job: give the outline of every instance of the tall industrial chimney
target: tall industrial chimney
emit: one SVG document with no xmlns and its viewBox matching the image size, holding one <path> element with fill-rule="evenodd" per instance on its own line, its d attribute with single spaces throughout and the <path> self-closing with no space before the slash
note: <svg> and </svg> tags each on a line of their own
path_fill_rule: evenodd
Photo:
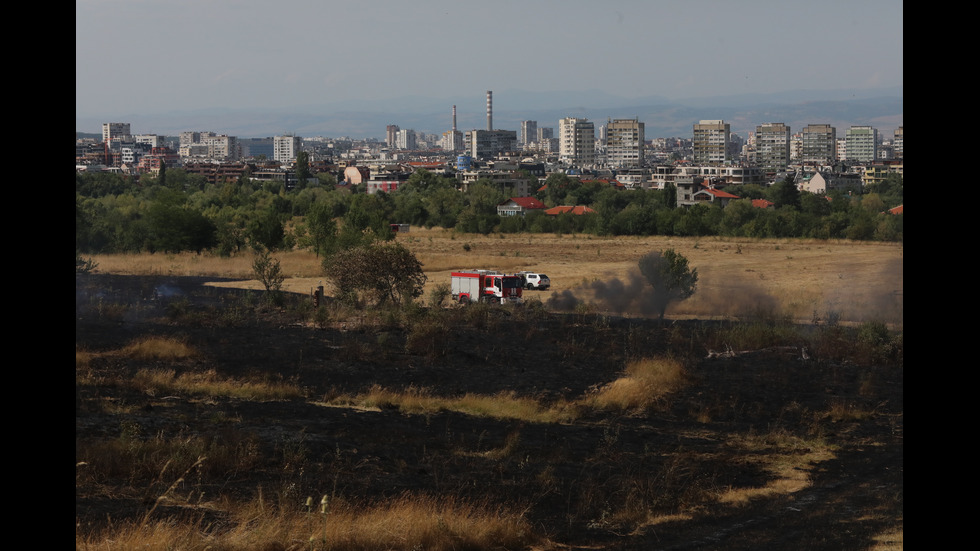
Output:
<svg viewBox="0 0 980 551">
<path fill-rule="evenodd" d="M 457 105 L 453 105 L 452 114 L 452 131 L 455 132 L 457 131 L 456 106 Z"/>
<path fill-rule="evenodd" d="M 491 132 L 493 128 L 492 121 L 492 91 L 487 90 L 487 130 Z"/>
</svg>

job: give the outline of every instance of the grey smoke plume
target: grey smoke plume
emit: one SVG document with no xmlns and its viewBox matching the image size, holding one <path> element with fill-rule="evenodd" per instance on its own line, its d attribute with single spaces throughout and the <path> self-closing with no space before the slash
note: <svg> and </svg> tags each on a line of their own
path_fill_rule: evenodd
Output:
<svg viewBox="0 0 980 551">
<path fill-rule="evenodd" d="M 581 305 L 590 304 L 599 310 L 619 314 L 630 314 L 648 316 L 660 315 L 656 304 L 660 302 L 656 293 L 637 270 L 631 270 L 626 281 L 616 278 L 606 281 L 595 281 L 590 284 L 576 288 L 579 295 L 588 295 L 592 298 L 590 302 L 568 289 L 552 295 L 545 303 L 549 308 L 562 311 L 573 311 Z"/>
<path fill-rule="evenodd" d="M 899 260 L 883 265 L 872 289 L 865 283 L 855 284 L 852 279 L 857 270 L 845 265 L 840 265 L 839 286 L 824 290 L 824 298 L 808 312 L 798 308 L 792 313 L 801 319 L 819 318 L 823 324 L 838 321 L 859 322 L 873 320 L 897 324 L 903 324 L 903 261 Z M 556 292 L 545 302 L 548 308 L 559 311 L 574 311 L 585 306 L 592 310 L 614 314 L 653 317 L 658 316 L 658 299 L 654 290 L 635 268 L 624 281 L 617 278 L 585 284 L 572 289 Z M 685 308 L 691 313 L 709 316 L 731 316 L 743 319 L 778 319 L 784 316 L 784 305 L 754 281 L 742 277 L 700 286 Z"/>
<path fill-rule="evenodd" d="M 620 315 L 631 315 L 656 318 L 660 313 L 660 307 L 664 300 L 636 268 L 629 272 L 625 281 L 617 278 L 605 281 L 595 281 L 587 285 L 553 294 L 545 303 L 549 308 L 561 311 L 573 311 L 582 306 L 587 305 L 599 311 Z M 777 300 L 753 283 L 744 282 L 729 282 L 717 287 L 701 285 L 695 294 L 698 312 L 707 315 L 727 315 L 745 318 L 765 317 L 769 318 L 778 316 L 780 308 Z"/>
</svg>

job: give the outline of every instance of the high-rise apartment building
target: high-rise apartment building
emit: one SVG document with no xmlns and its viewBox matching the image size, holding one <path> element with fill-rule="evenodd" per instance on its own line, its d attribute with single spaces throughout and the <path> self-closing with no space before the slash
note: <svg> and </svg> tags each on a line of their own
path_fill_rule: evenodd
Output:
<svg viewBox="0 0 980 551">
<path fill-rule="evenodd" d="M 211 132 L 201 133 L 200 142 L 202 145 L 206 146 L 208 158 L 220 160 L 236 160 L 240 157 L 240 153 L 236 137 L 225 135 L 218 135 Z"/>
<path fill-rule="evenodd" d="M 785 170 L 789 164 L 790 156 L 790 127 L 782 123 L 765 123 L 756 127 L 755 140 L 755 154 L 756 164 L 767 172 L 777 172 Z"/>
<path fill-rule="evenodd" d="M 455 130 L 451 130 L 444 133 L 442 137 L 442 146 L 443 150 L 452 153 L 462 150 L 464 146 L 464 140 L 462 132 Z"/>
<path fill-rule="evenodd" d="M 472 130 L 465 133 L 464 140 L 464 147 L 467 153 L 475 159 L 490 159 L 501 153 L 514 151 L 518 150 L 517 143 L 517 135 L 516 131 L 501 130 Z"/>
<path fill-rule="evenodd" d="M 550 127 L 538 127 L 536 141 L 540 142 L 545 140 L 554 138 L 554 129 Z"/>
<path fill-rule="evenodd" d="M 595 164 L 595 133 L 594 124 L 586 119 L 570 117 L 559 120 L 559 161 L 578 166 L 590 166 Z"/>
<path fill-rule="evenodd" d="M 615 119 L 609 121 L 606 126 L 606 158 L 609 166 L 615 168 L 642 168 L 644 160 L 645 124 L 637 119 Z"/>
<path fill-rule="evenodd" d="M 837 143 L 836 128 L 828 124 L 810 124 L 802 130 L 802 150 L 801 159 L 802 163 L 819 164 L 830 164 L 837 160 L 836 147 Z"/>
<path fill-rule="evenodd" d="M 201 133 L 194 131 L 185 131 L 179 133 L 179 145 L 181 146 L 195 144 L 200 144 Z"/>
<path fill-rule="evenodd" d="M 845 138 L 846 144 L 846 161 L 869 163 L 877 160 L 877 146 L 878 139 L 877 130 L 870 126 L 852 126 L 846 132 Z"/>
<path fill-rule="evenodd" d="M 417 149 L 417 139 L 415 131 L 411 129 L 400 129 L 397 133 L 395 146 L 397 149 L 412 150 Z"/>
<path fill-rule="evenodd" d="M 295 160 L 297 155 L 301 149 L 301 138 L 297 136 L 287 135 L 282 136 L 275 136 L 273 139 L 273 157 L 276 162 L 289 163 Z"/>
<path fill-rule="evenodd" d="M 110 143 L 111 141 L 122 140 L 129 140 L 131 134 L 130 123 L 103 123 L 102 128 L 102 137 L 104 143 Z"/>
<path fill-rule="evenodd" d="M 220 135 L 213 132 L 180 132 L 180 157 L 198 157 L 219 160 L 238 160 L 241 155 L 241 150 L 236 136 Z"/>
<path fill-rule="evenodd" d="M 904 159 L 903 145 L 904 147 L 903 138 L 903 128 L 904 127 L 900 126 L 894 130 L 893 147 L 894 153 L 896 159 Z"/>
<path fill-rule="evenodd" d="M 527 145 L 537 140 L 537 136 L 538 130 L 537 125 L 537 121 L 527 120 L 521 122 L 521 130 L 520 145 Z"/>
<path fill-rule="evenodd" d="M 390 148 L 395 148 L 397 144 L 398 133 L 400 129 L 398 125 L 386 125 L 386 145 Z"/>
<path fill-rule="evenodd" d="M 730 135 L 730 125 L 722 120 L 702 120 L 693 126 L 693 138 L 692 143 L 694 163 L 701 165 L 714 165 L 723 164 L 731 160 L 729 149 Z"/>
</svg>

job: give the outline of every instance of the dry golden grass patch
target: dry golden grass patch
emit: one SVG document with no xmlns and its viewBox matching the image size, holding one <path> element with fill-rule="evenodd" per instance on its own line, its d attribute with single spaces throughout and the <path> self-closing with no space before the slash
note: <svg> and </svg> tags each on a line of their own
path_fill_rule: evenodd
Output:
<svg viewBox="0 0 980 551">
<path fill-rule="evenodd" d="M 320 499 L 311 499 L 308 506 L 275 506 L 260 499 L 228 508 L 230 529 L 216 533 L 210 526 L 177 523 L 167 520 L 122 523 L 102 533 L 82 538 L 76 535 L 76 549 L 125 550 L 133 549 L 202 551 L 220 549 L 226 551 L 262 549 L 340 549 L 355 550 L 422 549 L 437 551 L 464 549 L 525 548 L 537 540 L 528 523 L 520 514 L 486 503 L 474 503 L 456 499 L 405 495 L 370 507 L 327 501 L 325 508 L 321 508 Z"/>
<path fill-rule="evenodd" d="M 847 401 L 835 400 L 830 406 L 823 416 L 832 422 L 855 421 L 862 421 L 868 419 L 873 416 L 874 412 L 857 406 Z"/>
<path fill-rule="evenodd" d="M 178 375 L 174 368 L 143 368 L 131 377 L 120 377 L 116 384 L 136 388 L 151 395 L 182 393 L 196 395 L 221 396 L 255 400 L 283 400 L 304 397 L 302 389 L 294 383 L 282 381 L 254 381 L 223 377 L 213 370 L 184 372 Z M 198 352 L 180 339 L 151 336 L 136 340 L 121 349 L 98 353 L 76 349 L 76 384 L 91 382 L 91 362 L 98 357 L 123 357 L 146 361 L 155 360 L 173 362 L 195 357 Z"/>
<path fill-rule="evenodd" d="M 89 367 L 93 358 L 95 357 L 95 354 L 87 351 L 81 350 L 76 350 L 76 369 L 84 369 Z"/>
<path fill-rule="evenodd" d="M 513 392 L 503 392 L 493 395 L 469 393 L 456 397 L 437 396 L 425 389 L 414 388 L 398 391 L 376 385 L 367 392 L 352 396 L 345 395 L 326 397 L 324 405 L 368 408 L 373 409 L 396 409 L 407 414 L 427 414 L 443 411 L 454 411 L 474 416 L 542 423 L 558 423 L 574 421 L 585 408 L 613 409 L 625 410 L 649 407 L 684 384 L 685 376 L 682 364 L 676 360 L 667 358 L 640 359 L 628 364 L 623 376 L 589 396 L 575 401 L 559 400 L 543 406 L 536 398 L 518 396 Z"/>
<path fill-rule="evenodd" d="M 904 528 L 900 527 L 878 535 L 874 537 L 874 544 L 868 551 L 902 551 L 904 548 Z"/>
<path fill-rule="evenodd" d="M 220 396 L 252 400 L 284 400 L 302 398 L 304 394 L 299 386 L 293 383 L 277 381 L 251 381 L 222 377 L 213 370 L 201 372 L 188 372 L 177 375 L 174 369 L 141 369 L 132 378 L 130 384 L 151 395 L 172 394 L 182 394 L 213 396 Z"/>
<path fill-rule="evenodd" d="M 118 354 L 128 357 L 141 360 L 177 360 L 189 358 L 197 354 L 194 349 L 179 339 L 159 337 L 146 337 L 135 341 L 120 350 Z"/>
<path fill-rule="evenodd" d="M 504 392 L 494 395 L 484 395 L 468 393 L 458 397 L 447 397 L 437 396 L 424 389 L 410 388 L 404 391 L 396 391 L 375 385 L 368 392 L 354 396 L 339 396 L 328 400 L 329 404 L 381 409 L 396 408 L 403 413 L 416 414 L 427 414 L 442 411 L 454 411 L 474 416 L 548 423 L 568 421 L 575 417 L 575 409 L 568 404 L 559 404 L 549 407 L 543 407 L 535 398 L 517 396 L 514 392 Z"/>
<path fill-rule="evenodd" d="M 809 474 L 816 465 L 834 458 L 834 447 L 819 439 L 805 440 L 780 430 L 776 430 L 764 435 L 749 434 L 737 437 L 730 444 L 745 451 L 747 460 L 758 463 L 774 477 L 763 487 L 751 487 L 729 488 L 718 495 L 718 502 L 739 506 L 747 504 L 754 499 L 794 493 L 809 487 L 811 483 Z"/>
<path fill-rule="evenodd" d="M 154 253 L 128 254 L 109 254 L 93 255 L 92 259 L 99 264 L 95 272 L 128 275 L 191 276 L 212 276 L 216 277 L 250 279 L 254 277 L 252 264 L 256 255 L 249 251 L 228 257 L 187 252 L 175 254 Z M 299 250 L 286 252 L 276 252 L 271 255 L 280 260 L 280 265 L 286 277 L 320 277 L 323 272 L 320 259 L 312 252 Z"/>
<path fill-rule="evenodd" d="M 685 374 L 681 362 L 668 358 L 650 358 L 633 361 L 628 364 L 622 377 L 604 386 L 588 400 L 589 405 L 602 409 L 616 409 L 625 410 L 650 407 L 667 394 L 678 389 L 684 382 Z"/>
</svg>

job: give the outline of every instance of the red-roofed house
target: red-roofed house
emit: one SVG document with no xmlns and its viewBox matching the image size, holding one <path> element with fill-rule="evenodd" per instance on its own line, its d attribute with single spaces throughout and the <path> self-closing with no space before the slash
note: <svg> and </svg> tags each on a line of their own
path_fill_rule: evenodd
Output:
<svg viewBox="0 0 980 551">
<path fill-rule="evenodd" d="M 545 211 L 545 215 L 556 216 L 560 214 L 569 213 L 575 215 L 582 215 L 595 213 L 595 211 L 589 207 L 581 205 L 577 206 L 557 206 Z"/>
<path fill-rule="evenodd" d="M 692 199 L 695 204 L 702 202 L 719 202 L 723 208 L 731 201 L 740 199 L 740 197 L 716 188 L 712 186 L 704 187 L 694 193 Z"/>
<path fill-rule="evenodd" d="M 759 208 L 774 208 L 775 204 L 772 202 L 765 199 L 753 199 L 751 202 L 752 206 Z"/>
<path fill-rule="evenodd" d="M 508 200 L 498 205 L 497 210 L 499 216 L 524 216 L 529 210 L 540 209 L 545 209 L 546 207 L 542 202 L 532 197 L 513 197 Z"/>
<path fill-rule="evenodd" d="M 903 214 L 903 211 L 904 205 L 900 205 L 898 206 L 888 210 L 889 213 L 894 215 Z"/>
</svg>

